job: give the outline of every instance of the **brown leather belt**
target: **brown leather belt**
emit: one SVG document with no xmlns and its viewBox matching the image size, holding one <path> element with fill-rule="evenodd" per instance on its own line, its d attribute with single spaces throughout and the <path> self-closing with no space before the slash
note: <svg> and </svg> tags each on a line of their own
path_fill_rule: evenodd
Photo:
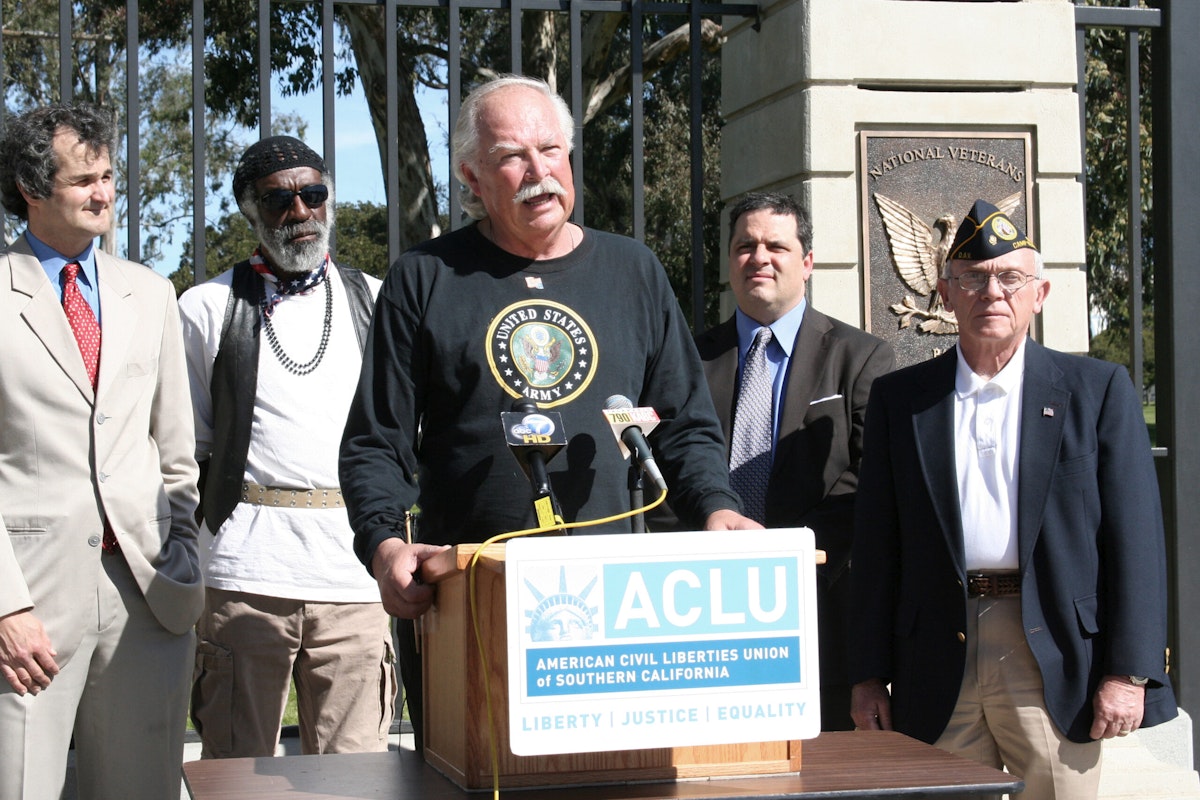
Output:
<svg viewBox="0 0 1200 800">
<path fill-rule="evenodd" d="M 252 483 L 243 483 L 241 502 L 263 506 L 304 509 L 343 508 L 345 504 L 340 488 L 322 488 L 307 490 L 265 486 Z"/>
<path fill-rule="evenodd" d="M 967 596 L 973 598 L 984 597 L 1008 597 L 1021 595 L 1021 577 L 1019 573 L 1014 571 L 988 572 L 971 573 L 967 575 Z"/>
</svg>

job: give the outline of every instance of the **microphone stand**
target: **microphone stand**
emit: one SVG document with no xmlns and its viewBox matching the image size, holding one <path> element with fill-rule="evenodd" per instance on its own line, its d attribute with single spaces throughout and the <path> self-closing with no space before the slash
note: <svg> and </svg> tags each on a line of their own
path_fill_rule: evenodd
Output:
<svg viewBox="0 0 1200 800">
<path fill-rule="evenodd" d="M 642 508 L 644 504 L 644 489 L 643 470 L 635 458 L 631 458 L 628 475 L 628 488 L 630 496 L 630 509 Z M 644 514 L 639 512 L 631 517 L 632 533 L 646 533 Z"/>
</svg>

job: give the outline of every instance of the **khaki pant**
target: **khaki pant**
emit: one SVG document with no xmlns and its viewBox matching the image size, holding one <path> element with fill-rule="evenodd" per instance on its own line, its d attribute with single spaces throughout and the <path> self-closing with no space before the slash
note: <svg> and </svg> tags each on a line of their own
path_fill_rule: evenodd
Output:
<svg viewBox="0 0 1200 800">
<path fill-rule="evenodd" d="M 1090 800 L 1096 797 L 1100 778 L 1101 742 L 1075 743 L 1067 739 L 1052 722 L 1044 704 L 1043 685 L 1040 670 L 1024 638 L 1019 597 L 968 599 L 967 662 L 959 697 L 948 726 L 934 746 L 1015 774 L 1025 781 L 1024 797 L 1040 800 Z"/>
<path fill-rule="evenodd" d="M 164 629 L 151 612 L 121 553 L 102 555 L 99 568 L 103 570 L 95 595 L 77 599 L 95 625 L 89 627 L 75 652 L 45 691 L 18 696 L 6 681 L 0 680 L 0 799 L 58 800 L 64 786 L 70 741 L 74 733 L 78 798 L 85 800 L 161 800 L 179 795 L 186 715 L 188 681 L 195 639 L 191 631 L 179 636 Z"/>
<path fill-rule="evenodd" d="M 291 683 L 295 683 L 303 754 L 384 751 L 395 708 L 396 682 L 388 616 L 379 603 L 314 603 L 208 588 L 200 624 L 192 696 L 192 720 L 202 739 L 202 758 L 273 756 Z"/>
</svg>

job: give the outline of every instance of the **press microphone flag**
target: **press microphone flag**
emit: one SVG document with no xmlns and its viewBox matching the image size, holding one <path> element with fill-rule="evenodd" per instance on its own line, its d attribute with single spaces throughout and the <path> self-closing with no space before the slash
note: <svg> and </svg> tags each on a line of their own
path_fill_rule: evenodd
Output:
<svg viewBox="0 0 1200 800">
<path fill-rule="evenodd" d="M 531 483 L 533 490 L 534 504 L 540 526 L 548 526 L 561 521 L 561 515 L 558 510 L 546 468 L 546 464 L 567 442 L 560 414 L 556 412 L 540 411 L 533 402 L 522 398 L 514 402 L 513 411 L 500 413 L 507 444 Z"/>
<path fill-rule="evenodd" d="M 646 474 L 659 489 L 666 491 L 666 483 L 654 459 L 653 454 L 645 436 L 657 426 L 660 420 L 653 408 L 645 407 L 634 407 L 631 401 L 623 395 L 613 395 L 606 400 L 603 414 L 619 444 L 623 455 L 627 457 L 631 455 L 637 460 Z"/>
</svg>

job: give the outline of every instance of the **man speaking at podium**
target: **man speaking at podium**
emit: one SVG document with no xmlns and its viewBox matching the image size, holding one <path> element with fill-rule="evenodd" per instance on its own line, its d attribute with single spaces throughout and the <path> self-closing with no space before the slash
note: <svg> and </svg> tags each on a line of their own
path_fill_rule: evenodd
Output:
<svg viewBox="0 0 1200 800">
<path fill-rule="evenodd" d="M 454 170 L 463 187 L 463 206 L 478 223 L 419 245 L 401 256 L 384 281 L 365 351 L 361 379 L 348 419 L 341 450 L 340 479 L 355 534 L 355 550 L 377 580 L 385 608 L 396 617 L 415 620 L 431 606 L 434 590 L 414 579 L 421 563 L 447 544 L 476 541 L 535 525 L 529 484 L 507 447 L 499 419 L 521 397 L 562 415 L 569 445 L 548 467 L 552 486 L 568 526 L 628 510 L 627 465 L 601 413 L 607 398 L 618 394 L 655 409 L 663 420 L 651 439 L 670 490 L 669 503 L 686 526 L 718 530 L 761 527 L 740 514 L 738 498 L 729 487 L 723 438 L 690 335 L 660 262 L 636 241 L 572 224 L 575 190 L 570 162 L 574 124 L 566 103 L 541 81 L 509 75 L 478 87 L 464 100 L 453 136 Z M 417 740 L 421 747 L 420 680 L 413 625 L 400 624 L 401 669 Z M 412 506 L 421 508 L 417 543 L 405 541 Z M 631 524 L 624 520 L 578 532 L 628 532 Z"/>
</svg>

